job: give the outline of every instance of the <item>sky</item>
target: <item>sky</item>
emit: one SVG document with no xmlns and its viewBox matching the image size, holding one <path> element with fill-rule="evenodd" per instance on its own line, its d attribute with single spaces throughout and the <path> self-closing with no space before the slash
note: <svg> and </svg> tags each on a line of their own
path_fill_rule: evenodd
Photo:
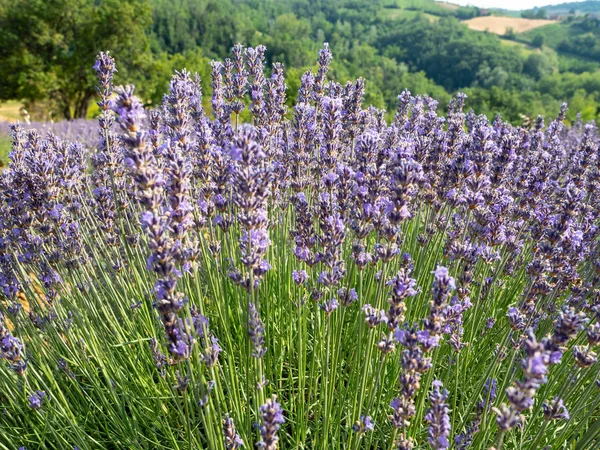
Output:
<svg viewBox="0 0 600 450">
<path fill-rule="evenodd" d="M 462 5 L 471 5 L 480 7 L 491 8 L 489 7 L 517 10 L 530 9 L 535 7 L 546 6 L 552 4 L 557 4 L 575 0 L 449 0 L 450 3 L 454 3 Z"/>
</svg>

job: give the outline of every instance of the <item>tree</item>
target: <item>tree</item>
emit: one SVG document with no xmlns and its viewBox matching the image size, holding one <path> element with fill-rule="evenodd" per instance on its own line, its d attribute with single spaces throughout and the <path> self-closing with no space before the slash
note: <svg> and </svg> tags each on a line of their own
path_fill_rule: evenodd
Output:
<svg viewBox="0 0 600 450">
<path fill-rule="evenodd" d="M 542 51 L 530 54 L 524 65 L 523 72 L 535 79 L 538 80 L 547 75 L 550 75 L 558 70 L 558 58 L 556 54 L 552 49 L 547 48 Z"/>
<path fill-rule="evenodd" d="M 516 33 L 512 27 L 507 27 L 504 34 L 504 37 L 508 39 L 512 40 L 516 39 Z"/>
<path fill-rule="evenodd" d="M 540 48 L 543 46 L 544 42 L 544 36 L 541 34 L 537 34 L 532 40 L 532 45 L 538 48 Z"/>
<path fill-rule="evenodd" d="M 117 59 L 120 75 L 127 78 L 129 72 L 144 72 L 140 65 L 149 60 L 143 57 L 150 51 L 145 31 L 151 21 L 151 11 L 146 1 L 134 0 L 0 0 L 0 66 L 0 100 L 17 99 L 27 102 L 46 101 L 66 118 L 84 117 L 95 94 L 96 81 L 92 68 L 96 54 L 102 50 L 110 50 L 112 55 Z"/>
</svg>

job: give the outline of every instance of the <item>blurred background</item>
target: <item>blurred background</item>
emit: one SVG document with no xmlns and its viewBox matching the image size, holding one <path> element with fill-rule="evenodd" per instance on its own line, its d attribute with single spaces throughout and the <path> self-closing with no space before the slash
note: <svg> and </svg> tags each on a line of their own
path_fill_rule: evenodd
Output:
<svg viewBox="0 0 600 450">
<path fill-rule="evenodd" d="M 537 115 L 556 116 L 561 102 L 569 102 L 568 121 L 574 121 L 578 112 L 583 120 L 600 121 L 598 102 L 600 95 L 600 0 L 543 6 L 543 0 L 498 3 L 536 8 L 521 10 L 494 9 L 495 0 L 459 0 L 462 5 L 424 0 L 0 0 L 0 121 L 56 122 L 64 120 L 92 118 L 98 113 L 95 103 L 95 78 L 92 67 L 97 52 L 108 49 L 117 61 L 116 84 L 133 83 L 148 107 L 160 101 L 173 70 L 185 68 L 201 75 L 206 99 L 210 96 L 210 60 L 227 57 L 230 47 L 239 42 L 248 45 L 267 45 L 267 62 L 279 61 L 285 63 L 289 104 L 294 102 L 301 74 L 315 63 L 319 47 L 329 41 L 334 57 L 331 76 L 341 82 L 362 76 L 366 79 L 366 103 L 388 110 L 388 117 L 393 116 L 397 96 L 404 89 L 436 98 L 444 109 L 450 97 L 460 90 L 468 94 L 467 107 L 490 118 L 498 114 L 514 124 L 529 124 Z M 6 152 L 8 126 L 0 124 L 0 152 Z"/>
</svg>

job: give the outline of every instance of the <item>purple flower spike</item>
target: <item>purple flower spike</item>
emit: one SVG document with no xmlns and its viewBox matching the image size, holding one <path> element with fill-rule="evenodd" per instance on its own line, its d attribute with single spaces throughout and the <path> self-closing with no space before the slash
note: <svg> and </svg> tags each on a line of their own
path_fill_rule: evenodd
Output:
<svg viewBox="0 0 600 450">
<path fill-rule="evenodd" d="M 348 306 L 358 300 L 358 294 L 354 288 L 349 289 L 345 288 L 340 288 L 337 292 L 338 298 L 340 303 L 344 306 Z"/>
<path fill-rule="evenodd" d="M 510 307 L 507 316 L 509 320 L 511 327 L 515 330 L 520 330 L 524 329 L 525 325 L 525 319 L 523 315 L 519 309 L 514 307 Z"/>
<path fill-rule="evenodd" d="M 368 324 L 370 328 L 374 328 L 381 323 L 387 323 L 388 319 L 386 315 L 384 310 L 379 310 L 373 307 L 369 304 L 365 304 L 362 309 L 365 315 L 365 320 L 367 324 Z"/>
<path fill-rule="evenodd" d="M 430 423 L 428 443 L 433 449 L 440 450 L 445 450 L 449 448 L 449 442 L 448 438 L 451 426 L 450 422 L 449 411 L 446 401 L 448 397 L 448 393 L 443 387 L 441 381 L 437 380 L 432 382 L 433 390 L 430 395 L 431 408 L 424 418 Z"/>
<path fill-rule="evenodd" d="M 223 428 L 223 433 L 225 441 L 225 446 L 226 450 L 236 450 L 244 446 L 244 442 L 236 431 L 234 422 L 232 418 L 227 415 L 224 419 L 222 424 Z"/>
<path fill-rule="evenodd" d="M 445 267 L 437 266 L 436 270 L 432 272 L 435 278 L 434 285 L 434 290 L 439 291 L 450 291 L 456 289 L 455 279 L 449 276 L 449 270 Z"/>
<path fill-rule="evenodd" d="M 267 350 L 264 346 L 265 342 L 264 335 L 265 330 L 264 325 L 260 318 L 259 313 L 254 303 L 250 302 L 248 306 L 249 308 L 249 316 L 248 331 L 253 347 L 252 357 L 261 358 L 265 354 Z"/>
<path fill-rule="evenodd" d="M 285 420 L 281 406 L 276 400 L 278 398 L 274 395 L 269 399 L 260 408 L 260 413 L 261 421 L 260 428 L 261 440 L 256 444 L 257 448 L 264 450 L 276 450 L 279 438 L 276 434 Z"/>
</svg>

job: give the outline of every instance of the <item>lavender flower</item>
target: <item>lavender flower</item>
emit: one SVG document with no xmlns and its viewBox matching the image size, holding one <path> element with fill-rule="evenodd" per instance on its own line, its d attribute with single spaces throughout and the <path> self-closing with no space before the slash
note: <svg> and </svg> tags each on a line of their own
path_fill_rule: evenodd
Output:
<svg viewBox="0 0 600 450">
<path fill-rule="evenodd" d="M 285 421 L 285 420 L 281 406 L 276 400 L 278 398 L 274 395 L 263 404 L 260 408 L 260 413 L 261 421 L 260 428 L 261 440 L 256 444 L 258 448 L 268 450 L 276 450 L 279 439 L 277 433 L 281 426 Z"/>
<path fill-rule="evenodd" d="M 354 432 L 362 434 L 363 433 L 374 430 L 375 424 L 372 420 L 370 416 L 361 415 L 359 420 L 358 420 L 353 424 L 352 428 Z"/>
<path fill-rule="evenodd" d="M 295 270 L 292 274 L 292 277 L 295 283 L 299 285 L 305 284 L 308 280 L 309 276 L 305 270 L 301 270 L 299 271 Z"/>
<path fill-rule="evenodd" d="M 388 319 L 384 310 L 379 310 L 373 307 L 369 304 L 367 304 L 362 307 L 362 311 L 364 312 L 365 316 L 365 320 L 369 327 L 373 328 L 382 323 L 387 323 Z"/>
<path fill-rule="evenodd" d="M 444 267 L 438 266 L 434 273 L 434 282 L 432 294 L 433 299 L 430 303 L 430 309 L 429 316 L 425 319 L 424 324 L 425 329 L 421 339 L 424 349 L 428 351 L 437 346 L 439 341 L 439 337 L 443 331 L 446 321 L 446 309 L 450 294 L 456 287 L 454 278 L 450 277 L 448 269 Z"/>
<path fill-rule="evenodd" d="M 334 298 L 331 299 L 324 302 L 320 305 L 321 309 L 328 315 L 332 313 L 334 311 L 339 307 L 339 302 Z"/>
<path fill-rule="evenodd" d="M 328 43 L 323 43 L 323 49 L 319 51 L 319 67 L 316 75 L 314 78 L 314 82 L 313 86 L 314 92 L 314 98 L 315 102 L 319 102 L 323 95 L 326 78 L 327 73 L 332 59 L 332 55 Z"/>
<path fill-rule="evenodd" d="M 544 402 L 542 406 L 544 417 L 547 421 L 552 420 L 568 420 L 570 416 L 564 404 L 562 399 L 556 397 L 551 403 Z"/>
<path fill-rule="evenodd" d="M 46 393 L 38 390 L 28 398 L 29 402 L 29 407 L 35 410 L 39 410 L 42 406 L 46 397 Z"/>
<path fill-rule="evenodd" d="M 248 305 L 249 311 L 248 333 L 253 346 L 252 356 L 256 358 L 261 358 L 265 354 L 267 350 L 264 346 L 265 341 L 264 336 L 265 329 L 263 323 L 260 318 L 258 311 L 254 303 L 250 302 Z"/>
<path fill-rule="evenodd" d="M 25 373 L 27 366 L 27 361 L 25 358 L 23 345 L 21 341 L 10 333 L 4 322 L 4 317 L 2 313 L 0 313 L 0 358 L 7 360 L 15 373 L 22 375 Z"/>
<path fill-rule="evenodd" d="M 358 300 L 358 294 L 354 288 L 346 289 L 348 288 L 340 288 L 337 292 L 338 298 L 340 303 L 344 306 L 348 306 Z"/>
<path fill-rule="evenodd" d="M 410 277 L 410 271 L 403 269 L 401 269 L 394 278 L 393 278 L 386 284 L 391 287 L 391 295 L 388 301 L 390 307 L 387 313 L 388 321 L 388 326 L 391 332 L 394 330 L 404 322 L 404 315 L 406 310 L 406 306 L 405 302 L 407 298 L 416 296 L 419 291 L 416 280 Z"/>
<path fill-rule="evenodd" d="M 431 407 L 425 418 L 430 424 L 429 429 L 429 433 L 428 444 L 434 449 L 442 450 L 450 448 L 448 438 L 450 431 L 450 419 L 448 414 L 449 410 L 446 401 L 448 397 L 448 392 L 444 389 L 442 384 L 438 379 L 432 382 L 433 390 L 430 394 Z"/>
<path fill-rule="evenodd" d="M 236 450 L 244 446 L 244 442 L 236 431 L 234 423 L 232 418 L 226 415 L 223 421 L 223 433 L 225 441 L 225 446 L 226 450 Z"/>
</svg>

